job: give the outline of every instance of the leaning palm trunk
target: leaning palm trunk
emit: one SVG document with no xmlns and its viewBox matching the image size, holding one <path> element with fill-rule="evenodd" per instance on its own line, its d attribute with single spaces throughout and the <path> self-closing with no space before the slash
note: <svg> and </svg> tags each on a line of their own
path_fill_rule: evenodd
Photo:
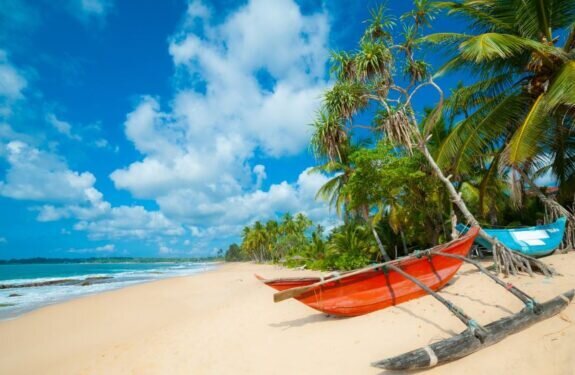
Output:
<svg viewBox="0 0 575 375">
<path fill-rule="evenodd" d="M 316 126 L 317 135 L 314 139 L 326 156 L 332 159 L 340 144 L 344 144 L 351 138 L 340 136 L 342 131 L 353 129 L 353 117 L 375 104 L 381 109 L 373 122 L 374 126 L 373 130 L 382 131 L 391 143 L 404 146 L 410 153 L 414 147 L 422 152 L 436 175 L 445 185 L 453 202 L 459 209 L 470 224 L 479 226 L 478 222 L 468 209 L 465 203 L 452 184 L 444 175 L 427 147 L 427 141 L 433 127 L 441 117 L 443 102 L 443 92 L 430 75 L 426 63 L 415 58 L 421 28 L 427 25 L 432 17 L 423 4 L 428 2 L 421 2 L 421 8 L 415 13 L 406 15 L 404 26 L 409 32 L 405 33 L 403 43 L 388 45 L 393 42 L 387 29 L 391 28 L 393 23 L 385 17 L 383 7 L 372 13 L 372 21 L 362 37 L 359 51 L 351 54 L 343 53 L 334 55 L 334 68 L 338 81 L 325 95 L 324 105 L 328 113 L 338 121 L 320 121 Z M 553 275 L 554 271 L 540 261 L 508 249 L 481 229 L 480 236 L 492 244 L 497 270 L 506 274 L 516 274 L 519 270 L 532 274 L 532 268 L 537 268 L 546 274 Z M 432 86 L 440 95 L 439 102 L 424 124 L 423 130 L 420 130 L 412 105 L 413 96 L 424 86 Z M 396 84 L 397 72 L 395 61 L 398 56 L 403 56 L 411 82 L 405 87 Z"/>
<path fill-rule="evenodd" d="M 374 226 L 370 224 L 371 229 L 373 234 L 375 238 L 380 251 L 385 261 L 387 262 L 391 261 L 391 259 L 387 253 L 387 252 Z"/>
<path fill-rule="evenodd" d="M 523 179 L 528 185 L 528 189 L 537 196 L 540 201 L 544 204 L 546 213 L 545 218 L 545 222 L 553 222 L 562 217 L 566 217 L 567 221 L 565 230 L 565 234 L 560 248 L 565 251 L 573 249 L 575 244 L 575 216 L 568 210 L 555 200 L 543 194 L 532 179 L 522 169 L 518 168 L 516 169 Z"/>
<path fill-rule="evenodd" d="M 370 221 L 369 216 L 369 206 L 365 205 L 361 207 L 359 211 L 363 217 L 365 221 L 370 228 L 375 239 L 378 247 L 380 251 L 385 262 L 387 262 L 391 261 L 391 259 L 387 253 L 387 252 L 378 234 L 372 221 Z"/>
<path fill-rule="evenodd" d="M 551 276 L 556 274 L 555 270 L 540 261 L 536 259 L 520 253 L 512 251 L 481 229 L 479 235 L 490 243 L 493 249 L 493 257 L 497 271 L 509 275 L 514 275 L 521 271 L 525 272 L 532 276 L 534 268 L 538 269 L 547 276 Z M 464 216 L 467 222 L 475 226 L 480 226 L 479 222 L 468 209 L 460 194 L 455 189 L 450 180 L 444 175 L 431 154 L 424 141 L 419 141 L 418 147 L 425 157 L 436 175 L 442 181 L 446 187 L 452 200 L 457 206 Z M 422 135 L 417 130 L 420 140 Z"/>
</svg>

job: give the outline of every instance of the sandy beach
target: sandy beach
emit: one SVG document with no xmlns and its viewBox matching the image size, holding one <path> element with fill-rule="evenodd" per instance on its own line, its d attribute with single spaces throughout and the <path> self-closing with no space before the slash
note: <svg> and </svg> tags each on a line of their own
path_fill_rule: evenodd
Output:
<svg viewBox="0 0 575 375">
<path fill-rule="evenodd" d="M 430 296 L 360 317 L 344 318 L 329 317 L 292 300 L 276 304 L 272 301 L 273 290 L 253 278 L 254 271 L 266 277 L 311 274 L 307 271 L 285 270 L 275 266 L 239 263 L 222 265 L 216 270 L 193 276 L 158 281 L 82 298 L 36 310 L 13 320 L 0 322 L 0 374 L 7 374 L 355 374 L 377 374 L 382 372 L 370 366 L 371 362 L 408 351 L 454 334 L 464 329 L 460 322 Z M 529 374 L 575 374 L 575 307 L 572 303 L 563 313 L 510 337 L 498 344 L 460 360 L 428 371 L 432 374 L 482 374 L 486 373 Z M 454 301 L 483 324 L 521 309 L 521 303 L 492 282 L 465 265 L 453 283 L 443 290 L 443 295 Z M 525 276 L 508 279 L 543 302 L 575 286 L 575 253 L 544 258 L 564 275 L 552 279 Z"/>
</svg>

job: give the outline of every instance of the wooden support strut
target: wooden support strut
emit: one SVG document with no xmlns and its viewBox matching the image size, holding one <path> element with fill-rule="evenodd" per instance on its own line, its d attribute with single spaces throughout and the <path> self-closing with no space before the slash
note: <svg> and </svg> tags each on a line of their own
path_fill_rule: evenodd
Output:
<svg viewBox="0 0 575 375">
<path fill-rule="evenodd" d="M 434 255 L 442 256 L 460 260 L 471 264 L 475 266 L 482 273 L 483 273 L 489 277 L 499 285 L 503 287 L 512 294 L 519 299 L 525 304 L 527 308 L 536 313 L 538 313 L 539 309 L 538 303 L 536 302 L 534 298 L 530 296 L 526 293 L 509 283 L 504 282 L 496 276 L 491 273 L 484 267 L 478 262 L 470 259 L 461 255 L 444 253 L 439 251 L 431 251 L 430 253 Z"/>
<path fill-rule="evenodd" d="M 386 268 L 387 268 L 398 273 L 418 286 L 427 293 L 435 298 L 450 310 L 458 319 L 462 321 L 475 336 L 481 341 L 484 339 L 486 331 L 477 321 L 468 316 L 463 310 L 437 293 L 432 290 L 426 285 L 416 278 L 410 275 L 394 264 L 390 264 L 383 267 L 384 272 Z"/>
</svg>

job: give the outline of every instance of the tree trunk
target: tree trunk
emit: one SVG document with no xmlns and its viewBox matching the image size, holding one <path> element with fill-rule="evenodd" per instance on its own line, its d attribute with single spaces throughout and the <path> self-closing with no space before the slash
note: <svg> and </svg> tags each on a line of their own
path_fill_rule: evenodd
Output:
<svg viewBox="0 0 575 375">
<path fill-rule="evenodd" d="M 539 269 L 546 275 L 552 275 L 556 273 L 553 269 L 541 262 L 533 258 L 517 252 L 514 252 L 508 249 L 496 239 L 487 234 L 483 229 L 480 229 L 479 235 L 490 243 L 493 249 L 493 257 L 498 271 L 502 271 L 506 274 L 516 274 L 518 270 L 523 270 L 531 275 L 531 267 L 532 265 Z M 455 189 L 451 182 L 443 173 L 435 161 L 424 141 L 418 143 L 418 147 L 430 165 L 436 175 L 444 184 L 447 189 L 452 200 L 464 216 L 466 221 L 473 226 L 481 227 L 478 221 L 468 209 L 460 194 Z"/>
<path fill-rule="evenodd" d="M 408 255 L 409 252 L 407 246 L 407 242 L 403 230 L 400 230 L 400 234 L 402 242 L 404 255 Z M 435 243 L 434 244 L 435 246 Z"/>
<path fill-rule="evenodd" d="M 387 262 L 391 261 L 391 260 L 384 247 L 383 244 L 380 239 L 378 234 L 373 225 L 369 224 L 371 228 L 373 234 L 375 238 L 379 248 L 385 261 Z"/>
<path fill-rule="evenodd" d="M 539 200 L 543 203 L 550 217 L 549 220 L 554 221 L 563 216 L 567 218 L 566 228 L 563 243 L 563 249 L 573 249 L 575 246 L 575 219 L 574 215 L 555 200 L 546 196 L 537 186 L 533 180 L 520 168 L 515 168 L 529 187 L 528 189 L 537 196 Z"/>
<path fill-rule="evenodd" d="M 385 261 L 387 262 L 391 261 L 391 260 L 382 242 L 381 241 L 379 236 L 372 222 L 370 221 L 369 216 L 369 206 L 365 205 L 363 205 L 363 206 L 359 208 L 359 212 L 363 217 L 366 223 L 370 228 L 374 237 L 375 238 L 379 249 Z"/>
<path fill-rule="evenodd" d="M 457 216 L 454 211 L 452 206 L 450 203 L 450 214 L 451 232 L 451 236 L 453 240 L 458 238 L 459 237 L 459 233 L 456 228 L 457 222 Z"/>
</svg>

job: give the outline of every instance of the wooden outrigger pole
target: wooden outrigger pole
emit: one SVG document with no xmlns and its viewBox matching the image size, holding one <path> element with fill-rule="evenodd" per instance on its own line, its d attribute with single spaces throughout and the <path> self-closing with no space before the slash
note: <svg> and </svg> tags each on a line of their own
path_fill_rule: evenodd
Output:
<svg viewBox="0 0 575 375">
<path fill-rule="evenodd" d="M 439 251 L 427 251 L 423 253 L 456 258 L 473 265 L 524 303 L 525 307 L 518 313 L 483 326 L 466 314 L 463 310 L 430 289 L 420 281 L 393 264 L 383 266 L 396 272 L 417 285 L 444 305 L 459 319 L 467 326 L 466 330 L 455 336 L 392 358 L 385 359 L 371 364 L 376 367 L 389 370 L 411 370 L 429 368 L 461 358 L 498 342 L 510 335 L 525 329 L 534 324 L 555 315 L 568 306 L 575 295 L 575 290 L 568 291 L 543 304 L 539 304 L 530 296 L 516 287 L 503 281 L 491 273 L 479 263 L 468 258 L 453 254 L 446 254 Z"/>
<path fill-rule="evenodd" d="M 388 265 L 384 266 L 384 273 L 386 268 L 391 269 L 418 286 L 427 293 L 432 296 L 445 306 L 460 320 L 467 326 L 469 330 L 481 340 L 483 340 L 483 336 L 487 331 L 475 320 L 469 316 L 460 308 L 437 293 L 432 290 L 426 285 L 416 278 L 408 274 L 399 267 L 392 264 Z"/>
<path fill-rule="evenodd" d="M 526 306 L 528 308 L 535 310 L 538 308 L 538 305 L 534 298 L 533 298 L 526 293 L 514 286 L 510 283 L 505 282 L 490 272 L 482 265 L 478 262 L 473 260 L 466 257 L 460 256 L 456 254 L 448 254 L 440 252 L 432 251 L 431 254 L 459 259 L 463 261 L 471 264 L 475 266 L 482 273 L 486 275 L 496 282 L 499 285 L 505 288 L 509 292 L 522 301 Z"/>
</svg>

